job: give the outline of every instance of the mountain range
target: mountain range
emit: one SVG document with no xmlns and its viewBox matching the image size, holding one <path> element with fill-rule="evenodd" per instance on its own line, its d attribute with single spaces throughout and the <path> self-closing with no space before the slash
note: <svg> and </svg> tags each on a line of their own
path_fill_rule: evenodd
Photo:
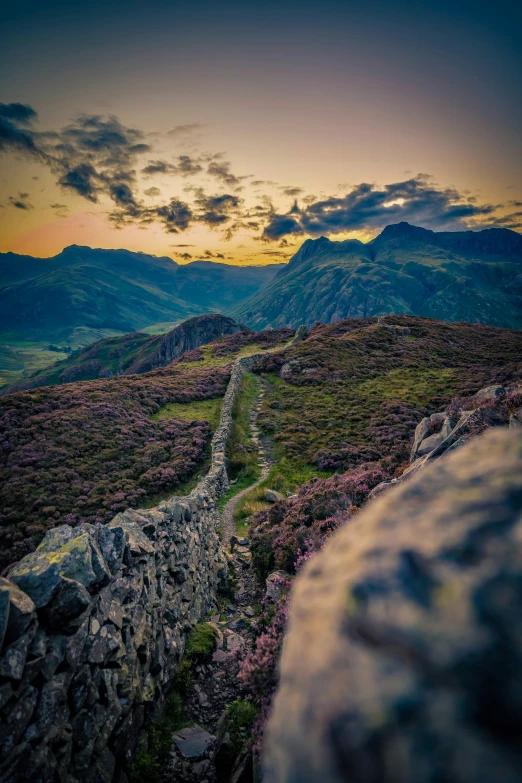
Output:
<svg viewBox="0 0 522 783">
<path fill-rule="evenodd" d="M 242 267 L 206 261 L 197 261 L 181 266 L 171 259 L 123 250 L 106 250 L 72 245 L 53 258 L 44 259 L 10 253 L 0 254 L 0 342 L 7 343 L 18 340 L 56 342 L 79 347 L 105 336 L 134 332 L 156 324 L 167 323 L 170 327 L 192 316 L 230 309 L 251 295 L 272 278 L 282 265 L 254 266 Z"/>
<path fill-rule="evenodd" d="M 356 240 L 332 241 L 325 237 L 306 240 L 287 265 L 266 285 L 231 311 L 232 316 L 254 329 L 291 325 L 335 322 L 347 317 L 360 318 L 390 314 L 409 314 L 449 321 L 463 321 L 517 329 L 522 328 L 522 235 L 509 229 L 495 228 L 474 232 L 435 232 L 403 223 L 388 226 L 369 243 Z"/>
</svg>

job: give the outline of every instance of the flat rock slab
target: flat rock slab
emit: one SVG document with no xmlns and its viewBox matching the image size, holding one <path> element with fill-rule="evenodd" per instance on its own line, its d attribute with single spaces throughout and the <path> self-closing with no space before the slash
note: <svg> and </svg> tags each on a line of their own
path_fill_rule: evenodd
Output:
<svg viewBox="0 0 522 783">
<path fill-rule="evenodd" d="M 172 736 L 178 749 L 184 758 L 189 759 L 196 759 L 202 757 L 213 743 L 215 738 L 205 730 L 196 724 L 192 726 L 181 730 Z"/>
</svg>

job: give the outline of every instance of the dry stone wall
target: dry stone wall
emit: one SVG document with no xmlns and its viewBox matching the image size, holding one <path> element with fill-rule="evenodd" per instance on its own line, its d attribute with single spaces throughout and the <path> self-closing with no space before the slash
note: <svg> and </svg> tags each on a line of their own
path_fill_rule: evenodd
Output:
<svg viewBox="0 0 522 783">
<path fill-rule="evenodd" d="M 48 532 L 38 549 L 11 568 L 8 579 L 0 579 L 0 781 L 4 783 L 57 783 L 106 783 L 126 780 L 126 771 L 145 721 L 162 704 L 184 651 L 186 632 L 212 608 L 220 579 L 227 578 L 226 559 L 219 540 L 216 501 L 228 488 L 225 449 L 232 422 L 232 408 L 244 370 L 252 368 L 259 355 L 235 360 L 222 408 L 221 422 L 213 437 L 211 469 L 188 497 L 173 497 L 150 510 L 127 510 L 105 525 L 62 526 Z"/>
</svg>

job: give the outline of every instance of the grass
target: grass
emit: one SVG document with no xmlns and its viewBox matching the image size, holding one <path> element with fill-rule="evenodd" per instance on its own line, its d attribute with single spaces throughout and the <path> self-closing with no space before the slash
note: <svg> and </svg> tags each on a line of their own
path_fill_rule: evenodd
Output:
<svg viewBox="0 0 522 783">
<path fill-rule="evenodd" d="M 185 649 L 185 656 L 190 660 L 199 663 L 204 663 L 209 660 L 215 648 L 217 633 L 214 627 L 208 623 L 200 622 L 193 628 L 188 637 Z"/>
<path fill-rule="evenodd" d="M 43 344 L 12 344 L 0 346 L 0 388 L 13 384 L 24 376 L 53 364 L 57 361 L 67 358 L 67 352 L 47 351 L 48 343 Z"/>
<path fill-rule="evenodd" d="M 229 732 L 231 746 L 231 750 L 234 756 L 238 756 L 241 752 L 245 744 L 251 738 L 251 731 L 257 715 L 257 710 L 253 704 L 246 700 L 236 700 L 226 706 L 227 727 Z"/>
<path fill-rule="evenodd" d="M 211 355 L 215 345 L 211 344 L 201 346 L 199 350 L 203 353 L 203 359 L 196 362 L 184 361 L 178 363 L 182 365 L 187 364 L 195 364 L 199 367 L 221 367 L 232 363 L 235 359 L 263 352 L 265 350 L 260 343 L 252 343 L 242 346 L 238 351 L 221 355 Z"/>
<path fill-rule="evenodd" d="M 227 443 L 227 463 L 229 476 L 232 480 L 249 479 L 253 482 L 259 477 L 260 473 L 258 462 L 258 451 L 252 441 L 250 417 L 255 405 L 258 393 L 259 382 L 252 373 L 247 372 L 242 377 L 238 394 L 233 404 L 232 413 L 233 420 L 231 433 Z"/>
<path fill-rule="evenodd" d="M 234 520 L 238 531 L 243 535 L 248 535 L 248 526 L 245 521 L 254 514 L 271 506 L 264 499 L 264 493 L 267 488 L 273 489 L 285 495 L 293 493 L 299 486 L 313 478 L 328 478 L 333 471 L 321 471 L 311 465 L 299 460 L 282 455 L 271 469 L 266 479 L 239 500 L 234 510 Z M 276 448 L 276 454 L 280 450 Z"/>
<path fill-rule="evenodd" d="M 162 407 L 160 411 L 152 415 L 152 420 L 175 419 L 187 421 L 193 421 L 204 420 L 208 422 L 213 432 L 216 430 L 219 424 L 223 397 L 218 397 L 213 399 L 197 400 L 185 403 L 169 403 Z"/>
</svg>

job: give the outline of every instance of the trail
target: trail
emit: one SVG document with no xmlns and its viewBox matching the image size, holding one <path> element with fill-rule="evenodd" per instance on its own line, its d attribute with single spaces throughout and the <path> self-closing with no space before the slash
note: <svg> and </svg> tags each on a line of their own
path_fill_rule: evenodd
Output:
<svg viewBox="0 0 522 783">
<path fill-rule="evenodd" d="M 267 453 L 260 437 L 260 431 L 257 425 L 257 419 L 260 412 L 265 394 L 265 389 L 261 386 L 257 399 L 256 404 L 250 416 L 250 426 L 253 444 L 257 447 L 259 457 L 260 477 L 252 484 L 238 493 L 228 501 L 223 510 L 222 516 L 223 538 L 225 545 L 229 545 L 231 537 L 236 534 L 236 530 L 234 518 L 234 511 L 241 498 L 261 484 L 266 478 L 272 466 L 272 461 Z"/>
<path fill-rule="evenodd" d="M 254 618 L 254 607 L 262 601 L 263 589 L 256 577 L 251 565 L 251 555 L 248 544 L 235 547 L 234 552 L 230 552 L 230 541 L 236 530 L 233 514 L 238 501 L 266 478 L 272 465 L 272 461 L 261 436 L 257 421 L 265 395 L 265 382 L 261 380 L 256 402 L 250 416 L 250 428 L 253 445 L 257 448 L 259 460 L 260 478 L 229 500 L 222 513 L 223 543 L 228 552 L 229 564 L 234 575 L 234 589 L 226 606 L 222 606 L 221 612 L 210 619 L 218 633 L 217 648 L 210 662 L 205 665 L 197 665 L 193 671 L 195 686 L 184 706 L 184 718 L 187 722 L 204 727 L 216 740 L 213 751 L 203 759 L 184 760 L 174 748 L 170 755 L 170 769 L 166 772 L 169 782 L 182 781 L 186 783 L 228 783 L 232 780 L 247 779 L 240 776 L 241 770 L 247 775 L 248 764 L 252 764 L 250 755 L 241 757 L 238 768 L 233 775 L 227 764 L 223 769 L 223 721 L 225 707 L 236 699 L 244 698 L 237 675 L 239 667 L 237 653 L 245 654 L 253 645 L 248 623 Z"/>
</svg>

